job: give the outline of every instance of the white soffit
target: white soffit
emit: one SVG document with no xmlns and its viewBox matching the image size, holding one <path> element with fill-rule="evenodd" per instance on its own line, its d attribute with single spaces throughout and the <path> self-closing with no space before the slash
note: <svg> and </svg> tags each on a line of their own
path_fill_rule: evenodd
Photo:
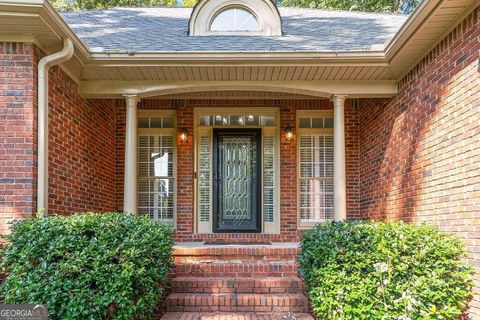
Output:
<svg viewBox="0 0 480 320">
<path fill-rule="evenodd" d="M 398 81 L 427 54 L 460 22 L 479 5 L 479 0 L 431 0 L 429 1 L 422 1 L 419 6 L 409 18 L 405 24 L 387 46 L 385 50 L 385 55 L 390 63 L 392 72 Z"/>
</svg>

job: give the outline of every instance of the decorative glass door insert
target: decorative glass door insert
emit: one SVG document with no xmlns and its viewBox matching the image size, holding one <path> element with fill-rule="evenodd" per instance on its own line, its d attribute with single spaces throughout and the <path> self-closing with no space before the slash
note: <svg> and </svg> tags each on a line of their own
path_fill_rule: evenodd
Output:
<svg viewBox="0 0 480 320">
<path fill-rule="evenodd" d="M 214 232 L 260 232 L 261 176 L 261 152 L 261 129 L 244 130 L 240 129 L 215 129 L 213 133 L 214 139 L 213 178 Z"/>
</svg>

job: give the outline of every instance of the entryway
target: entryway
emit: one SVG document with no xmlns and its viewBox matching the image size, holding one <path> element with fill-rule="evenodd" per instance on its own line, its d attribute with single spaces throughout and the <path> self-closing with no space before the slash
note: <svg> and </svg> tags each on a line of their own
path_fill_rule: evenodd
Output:
<svg viewBox="0 0 480 320">
<path fill-rule="evenodd" d="M 261 129 L 213 129 L 213 136 L 213 228 L 213 232 L 261 232 L 261 133 Z"/>
<path fill-rule="evenodd" d="M 226 108 L 213 107 L 209 108 L 195 108 L 194 113 L 195 177 L 196 181 L 195 196 L 195 227 L 196 235 L 204 240 L 224 239 L 233 237 L 260 240 L 262 235 L 274 235 L 279 237 L 280 225 L 280 178 L 280 143 L 279 138 L 280 128 L 279 108 L 270 107 L 254 108 Z"/>
</svg>

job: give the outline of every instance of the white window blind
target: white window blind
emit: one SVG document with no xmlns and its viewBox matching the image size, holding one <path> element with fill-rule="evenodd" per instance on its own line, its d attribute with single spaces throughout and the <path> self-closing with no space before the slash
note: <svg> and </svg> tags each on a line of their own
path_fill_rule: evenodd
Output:
<svg viewBox="0 0 480 320">
<path fill-rule="evenodd" d="M 275 200 L 275 188 L 276 184 L 275 163 L 275 136 L 264 136 L 263 159 L 263 213 L 265 222 L 274 222 Z"/>
<path fill-rule="evenodd" d="M 200 221 L 205 222 L 210 221 L 211 203 L 211 167 L 210 165 L 212 156 L 211 153 L 211 138 L 210 134 L 206 135 L 200 135 L 199 140 L 199 153 L 198 174 L 198 205 L 199 215 Z"/>
<path fill-rule="evenodd" d="M 334 151 L 333 132 L 330 117 L 324 117 L 320 116 L 304 116 L 299 118 L 299 137 L 298 142 L 300 166 L 299 171 L 299 205 L 300 225 L 307 226 L 333 219 L 333 171 L 334 161 L 333 157 Z"/>
<path fill-rule="evenodd" d="M 138 207 L 139 213 L 160 221 L 173 224 L 174 214 L 174 198 L 175 194 L 174 167 L 174 135 L 171 133 L 163 133 L 159 134 L 153 133 L 146 133 L 144 134 L 139 134 L 138 149 L 139 184 L 138 188 L 139 200 Z"/>
</svg>

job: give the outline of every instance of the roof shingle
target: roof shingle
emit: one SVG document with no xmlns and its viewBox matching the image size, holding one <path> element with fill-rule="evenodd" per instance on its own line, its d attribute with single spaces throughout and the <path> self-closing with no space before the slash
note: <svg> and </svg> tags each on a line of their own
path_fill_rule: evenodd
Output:
<svg viewBox="0 0 480 320">
<path fill-rule="evenodd" d="M 332 51 L 367 50 L 374 45 L 380 45 L 391 39 L 408 17 L 399 15 L 341 11 L 330 11 L 315 9 L 291 8 L 279 8 L 284 36 L 198 36 L 192 37 L 187 34 L 191 8 L 113 8 L 115 9 L 69 12 L 61 15 L 83 42 L 87 44 L 93 52 L 115 51 L 142 52 L 204 52 L 219 51 L 234 52 L 307 51 Z"/>
</svg>

